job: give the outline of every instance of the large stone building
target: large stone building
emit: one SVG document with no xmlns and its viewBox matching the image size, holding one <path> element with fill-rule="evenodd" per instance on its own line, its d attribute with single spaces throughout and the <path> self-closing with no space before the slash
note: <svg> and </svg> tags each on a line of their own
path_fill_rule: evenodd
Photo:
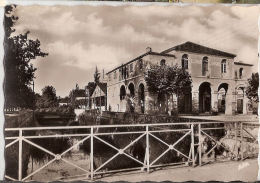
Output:
<svg viewBox="0 0 260 183">
<path fill-rule="evenodd" d="M 185 69 L 190 73 L 192 80 L 192 87 L 186 91 L 184 95 L 176 97 L 175 95 L 170 96 L 168 101 L 170 111 L 180 113 L 210 113 L 215 112 L 219 113 L 232 114 L 241 113 L 246 114 L 248 111 L 248 100 L 245 95 L 245 89 L 247 84 L 247 80 L 251 75 L 251 71 L 252 65 L 234 61 L 236 55 L 210 48 L 190 42 L 173 47 L 159 53 L 153 52 L 151 48 L 147 48 L 145 53 L 122 65 L 113 69 L 107 73 L 107 106 L 112 111 L 122 112 L 127 111 L 128 101 L 132 101 L 135 112 L 149 113 L 158 110 L 158 106 L 157 97 L 148 92 L 144 76 L 146 70 L 153 64 L 165 64 L 173 66 L 177 64 Z"/>
</svg>

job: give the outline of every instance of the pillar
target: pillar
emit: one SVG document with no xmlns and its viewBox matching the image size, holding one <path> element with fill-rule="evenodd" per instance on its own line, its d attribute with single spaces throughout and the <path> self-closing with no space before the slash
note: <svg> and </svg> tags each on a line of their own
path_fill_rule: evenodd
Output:
<svg viewBox="0 0 260 183">
<path fill-rule="evenodd" d="M 228 90 L 228 92 L 226 94 L 226 100 L 225 109 L 225 113 L 226 115 L 230 115 L 234 114 L 235 106 L 235 101 L 234 96 L 235 98 L 235 93 L 230 90 Z"/>
<path fill-rule="evenodd" d="M 178 100 L 176 94 L 173 94 L 171 97 L 171 106 L 169 106 L 169 109 L 175 114 L 179 113 L 178 112 Z"/>
<path fill-rule="evenodd" d="M 212 91 L 211 94 L 211 111 L 214 113 L 218 112 L 218 91 Z"/>
<path fill-rule="evenodd" d="M 247 97 L 246 98 L 244 94 L 243 99 L 243 114 L 247 114 L 248 112 L 248 110 L 249 106 L 248 108 L 249 101 Z"/>
<path fill-rule="evenodd" d="M 199 91 L 197 90 L 192 90 L 192 113 L 194 113 L 198 114 L 199 112 Z"/>
<path fill-rule="evenodd" d="M 236 92 L 232 92 L 232 114 L 235 115 L 237 111 L 237 96 Z"/>
</svg>

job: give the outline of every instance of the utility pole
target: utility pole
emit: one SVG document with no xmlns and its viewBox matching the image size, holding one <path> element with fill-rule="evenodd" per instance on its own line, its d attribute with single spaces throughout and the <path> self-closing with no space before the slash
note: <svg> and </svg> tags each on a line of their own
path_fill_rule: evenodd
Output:
<svg viewBox="0 0 260 183">
<path fill-rule="evenodd" d="M 87 103 L 87 97 L 88 91 L 86 86 L 85 88 L 85 103 L 84 101 L 85 105 L 85 111 L 86 113 Z"/>
<path fill-rule="evenodd" d="M 101 107 L 101 87 L 99 87 L 100 95 L 100 116 L 102 112 Z"/>
<path fill-rule="evenodd" d="M 33 120 L 34 122 L 34 118 L 35 106 L 35 101 L 36 103 L 35 98 L 34 85 L 34 79 L 32 84 L 33 88 Z"/>
</svg>

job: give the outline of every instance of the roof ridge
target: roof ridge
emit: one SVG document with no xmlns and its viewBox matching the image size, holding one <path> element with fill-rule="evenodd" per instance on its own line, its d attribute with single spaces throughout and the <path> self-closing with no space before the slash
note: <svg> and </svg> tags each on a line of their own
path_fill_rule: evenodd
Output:
<svg viewBox="0 0 260 183">
<path fill-rule="evenodd" d="M 157 52 L 151 51 L 149 52 L 145 52 L 147 53 L 142 54 L 135 58 L 125 63 L 120 65 L 106 73 L 107 74 L 108 74 L 118 69 L 119 68 L 124 66 L 130 64 L 130 63 L 142 58 L 143 57 L 147 55 L 152 54 L 166 56 L 170 56 L 175 57 L 175 55 L 171 54 Z"/>
<path fill-rule="evenodd" d="M 179 49 L 180 50 L 188 51 L 192 52 L 197 53 L 200 51 L 204 52 L 205 54 L 216 55 L 224 55 L 228 57 L 234 57 L 232 58 L 236 57 L 236 55 L 231 53 L 226 52 L 221 50 L 216 50 L 218 49 L 208 47 L 200 44 L 189 41 L 187 41 L 183 43 L 170 48 L 163 51 L 160 53 L 169 53 L 171 51 Z M 184 48 L 186 47 L 190 47 L 188 46 L 192 47 L 197 46 L 197 47 L 201 47 L 203 49 L 195 50 L 197 49 L 192 50 L 191 48 L 189 51 L 189 48 Z"/>
</svg>

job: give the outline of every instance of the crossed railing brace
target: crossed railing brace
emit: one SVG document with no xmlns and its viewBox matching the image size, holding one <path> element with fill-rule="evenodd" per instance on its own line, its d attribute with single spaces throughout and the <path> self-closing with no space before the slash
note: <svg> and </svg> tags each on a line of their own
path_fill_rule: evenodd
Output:
<svg viewBox="0 0 260 183">
<path fill-rule="evenodd" d="M 86 178 L 90 175 L 91 179 L 94 179 L 94 175 L 99 173 L 99 171 L 103 168 L 110 162 L 120 155 L 124 155 L 130 159 L 136 162 L 142 166 L 137 168 L 146 169 L 148 173 L 151 168 L 159 165 L 155 165 L 166 153 L 172 150 L 176 152 L 188 160 L 182 163 L 192 162 L 192 165 L 195 166 L 195 146 L 198 146 L 199 160 L 199 165 L 202 165 L 202 147 L 201 136 L 204 135 L 208 137 L 212 141 L 216 144 L 204 155 L 209 155 L 216 147 L 221 146 L 225 149 L 231 153 L 238 159 L 238 153 L 234 153 L 223 144 L 210 135 L 205 131 L 213 129 L 217 130 L 225 128 L 203 128 L 202 125 L 208 123 L 183 123 L 190 127 L 183 129 L 173 129 L 153 130 L 149 128 L 156 126 L 155 124 L 147 125 L 135 125 L 137 126 L 145 127 L 145 130 L 140 131 L 124 132 L 98 133 L 94 133 L 94 128 L 102 128 L 102 126 L 97 126 L 85 127 L 90 129 L 90 133 L 84 134 L 62 134 L 54 135 L 32 136 L 27 136 L 23 135 L 23 128 L 15 130 L 20 132 L 18 137 L 6 137 L 6 140 L 14 140 L 5 146 L 5 149 L 13 145 L 18 142 L 19 143 L 18 156 L 18 179 L 5 175 L 5 178 L 14 181 L 18 180 L 20 181 L 25 181 L 52 163 L 58 160 L 63 162 L 76 168 L 81 170 L 87 174 Z M 52 156 L 53 157 L 44 164 L 44 165 L 32 172 L 28 175 L 26 177 L 22 177 L 22 159 L 23 141 L 35 147 Z M 56 154 L 41 146 L 28 139 L 37 138 L 60 138 L 62 137 L 84 137 L 60 154 Z M 90 138 L 90 170 L 85 169 L 68 160 L 63 157 L 75 147 L 84 142 Z M 94 139 L 98 140 L 116 151 L 115 155 L 107 160 L 101 165 L 94 170 Z M 121 148 L 116 147 L 99 136 L 104 135 L 115 135 L 117 134 L 125 135 L 128 134 L 138 134 L 138 136 L 127 145 L 125 147 Z M 146 144 L 144 162 L 141 161 L 135 157 L 127 153 L 126 150 L 137 142 L 144 137 L 146 138 L 145 142 Z M 167 147 L 164 151 L 151 162 L 150 153 L 151 153 L 150 144 L 150 139 L 151 137 L 155 139 L 159 142 L 163 144 Z M 164 139 L 162 139 L 155 135 L 157 132 L 170 133 L 178 132 L 182 132 L 184 134 L 178 139 L 171 143 L 167 143 Z M 190 151 L 188 156 L 175 147 L 189 135 L 191 138 Z M 245 132 L 254 139 L 254 144 L 258 140 L 249 132 L 243 127 L 243 123 L 241 123 L 240 130 L 240 141 L 243 142 L 243 132 Z M 194 127 L 198 125 L 198 132 L 199 140 L 198 144 L 194 144 L 194 139 L 196 135 L 194 132 Z M 238 123 L 234 123 L 235 125 L 235 139 L 237 143 L 238 139 Z M 238 152 L 238 148 L 236 144 L 236 152 Z M 158 124 L 158 126 L 163 126 L 163 124 Z M 7 131 L 12 131 L 12 129 L 8 129 Z M 165 124 L 165 126 L 169 126 L 169 124 Z M 172 124 L 173 126 L 180 124 Z M 242 160 L 243 158 L 243 151 L 242 153 Z M 242 142 L 241 144 L 241 150 L 242 148 Z M 116 127 L 117 125 L 112 125 Z M 134 127 L 134 125 L 130 126 Z"/>
</svg>

